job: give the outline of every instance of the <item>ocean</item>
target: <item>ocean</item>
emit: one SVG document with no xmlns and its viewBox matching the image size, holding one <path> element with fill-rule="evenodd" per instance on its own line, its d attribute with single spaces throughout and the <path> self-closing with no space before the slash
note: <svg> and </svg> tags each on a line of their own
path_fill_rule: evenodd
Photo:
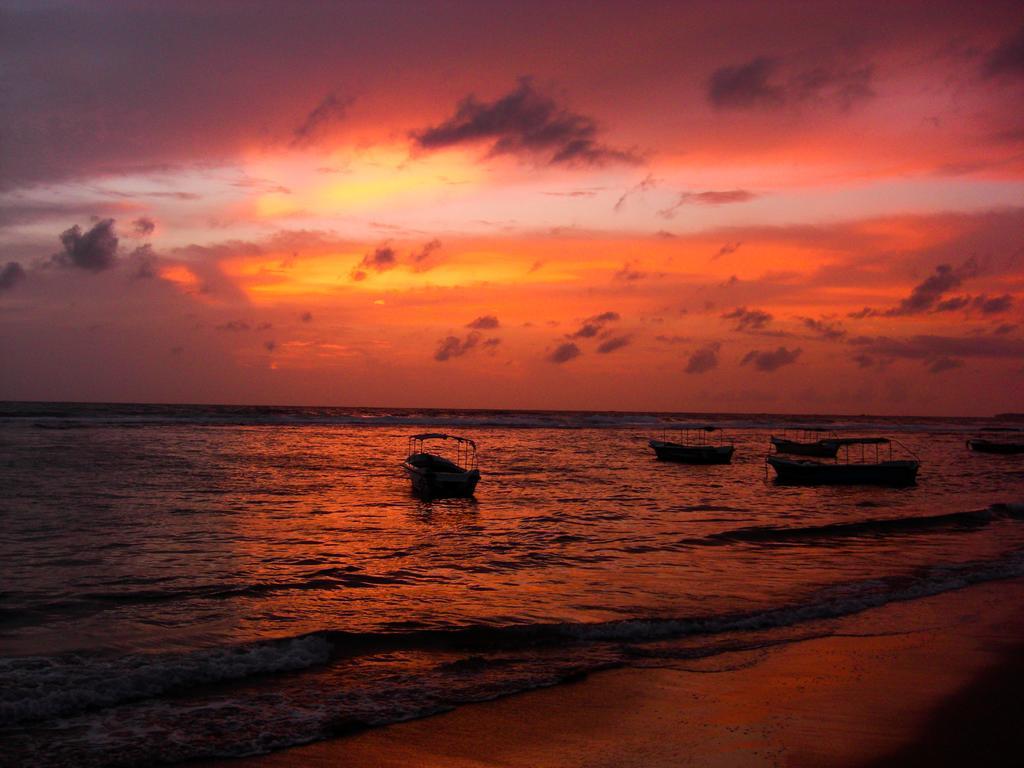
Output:
<svg viewBox="0 0 1024 768">
<path fill-rule="evenodd" d="M 1024 575 L 1024 457 L 971 454 L 964 445 L 970 436 L 1024 440 L 1024 422 L 1012 417 L 980 419 L 322 408 L 0 403 L 0 764 L 43 766 L 168 765 L 197 758 L 257 754 L 562 682 L 609 667 L 655 665 L 829 635 L 837 619 L 876 607 Z M 779 486 L 765 468 L 770 434 L 801 425 L 832 430 L 842 436 L 887 434 L 922 461 L 917 485 L 907 488 Z M 443 430 L 477 440 L 482 478 L 474 499 L 418 500 L 399 469 L 409 434 Z M 692 466 L 657 462 L 646 440 L 695 422 L 721 424 L 737 447 L 732 465 Z"/>
</svg>

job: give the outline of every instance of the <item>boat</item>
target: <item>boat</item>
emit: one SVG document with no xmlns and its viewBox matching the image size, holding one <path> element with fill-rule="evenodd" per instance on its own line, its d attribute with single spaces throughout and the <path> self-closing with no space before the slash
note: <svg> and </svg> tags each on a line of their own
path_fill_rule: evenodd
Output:
<svg viewBox="0 0 1024 768">
<path fill-rule="evenodd" d="M 837 458 L 836 462 L 825 462 L 807 458 L 789 458 L 770 453 L 766 458 L 766 463 L 774 469 L 779 483 L 801 485 L 835 485 L 858 484 L 900 487 L 915 484 L 920 462 L 916 459 L 893 459 L 892 448 L 894 442 L 909 453 L 905 446 L 888 438 L 870 437 L 866 438 L 836 438 L 837 446 L 844 449 L 842 459 Z M 860 446 L 860 457 L 850 457 L 850 448 Z M 888 446 L 888 457 L 883 459 L 880 448 Z M 868 455 L 868 446 L 874 447 L 874 456 Z"/>
<path fill-rule="evenodd" d="M 408 440 L 408 456 L 402 464 L 402 468 L 411 481 L 413 493 L 423 498 L 460 497 L 469 497 L 473 495 L 481 476 L 478 468 L 476 443 L 472 439 L 441 433 L 424 433 L 411 436 Z M 453 441 L 455 446 L 454 461 L 428 449 L 427 443 L 435 441 Z"/>
<path fill-rule="evenodd" d="M 782 437 L 771 435 L 770 442 L 777 453 L 828 458 L 835 458 L 840 445 L 834 432 L 828 432 L 816 429 L 805 429 L 801 430 L 784 430 Z"/>
<path fill-rule="evenodd" d="M 966 440 L 968 448 L 972 451 L 976 452 L 1007 455 L 1024 453 L 1024 443 L 998 442 L 979 438 Z"/>
<path fill-rule="evenodd" d="M 691 464 L 723 464 L 730 463 L 734 452 L 734 446 L 725 440 L 723 431 L 718 427 L 710 425 L 693 425 L 682 428 L 682 442 L 664 440 L 650 439 L 649 444 L 659 460 Z M 709 439 L 717 433 L 717 440 Z"/>
</svg>

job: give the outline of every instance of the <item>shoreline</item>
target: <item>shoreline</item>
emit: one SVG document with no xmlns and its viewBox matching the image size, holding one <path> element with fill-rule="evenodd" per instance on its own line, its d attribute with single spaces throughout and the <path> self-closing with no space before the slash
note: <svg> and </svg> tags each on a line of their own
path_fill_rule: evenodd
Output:
<svg viewBox="0 0 1024 768">
<path fill-rule="evenodd" d="M 1024 578 L 986 583 L 909 602 L 891 604 L 828 623 L 832 635 L 772 647 L 650 667 L 630 667 L 594 673 L 579 681 L 457 708 L 451 712 L 333 738 L 261 756 L 200 762 L 208 768 L 297 768 L 301 766 L 517 766 L 834 765 L 865 766 L 961 764 L 983 758 L 986 765 L 999 765 L 999 755 L 1024 748 L 1017 726 L 1024 709 L 1019 692 L 1024 686 Z"/>
</svg>

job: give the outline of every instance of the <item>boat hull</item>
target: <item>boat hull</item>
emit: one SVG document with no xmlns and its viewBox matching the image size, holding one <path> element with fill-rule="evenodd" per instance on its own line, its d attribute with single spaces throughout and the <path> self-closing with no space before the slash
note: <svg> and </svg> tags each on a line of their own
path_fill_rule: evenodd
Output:
<svg viewBox="0 0 1024 768">
<path fill-rule="evenodd" d="M 770 440 L 777 453 L 828 458 L 835 458 L 840 445 L 835 441 L 823 440 L 812 442 L 802 442 L 789 440 L 772 436 Z"/>
<path fill-rule="evenodd" d="M 897 487 L 915 485 L 919 462 L 910 460 L 886 461 L 873 464 L 830 464 L 807 460 L 794 460 L 768 456 L 766 460 L 776 471 L 778 483 L 800 485 L 876 485 Z"/>
<path fill-rule="evenodd" d="M 473 496 L 480 478 L 480 473 L 477 469 L 460 472 L 440 472 L 415 466 L 405 462 L 402 466 L 403 470 L 411 482 L 412 492 L 422 498 L 446 498 L 469 497 Z"/>
<path fill-rule="evenodd" d="M 1024 454 L 1024 444 L 1018 443 L 998 443 L 980 439 L 976 439 L 966 441 L 971 451 L 985 453 L 1005 455 L 1020 454 Z"/>
<path fill-rule="evenodd" d="M 734 452 L 733 446 L 687 445 L 663 441 L 652 440 L 648 442 L 659 460 L 679 463 L 694 464 L 725 464 L 730 463 Z"/>
</svg>

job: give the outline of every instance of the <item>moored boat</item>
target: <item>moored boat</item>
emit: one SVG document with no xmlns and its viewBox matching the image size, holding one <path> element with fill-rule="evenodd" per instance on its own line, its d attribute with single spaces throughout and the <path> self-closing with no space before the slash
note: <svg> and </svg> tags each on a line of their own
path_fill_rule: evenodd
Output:
<svg viewBox="0 0 1024 768">
<path fill-rule="evenodd" d="M 468 497 L 473 495 L 481 476 L 477 464 L 477 450 L 475 442 L 467 438 L 441 433 L 424 433 L 411 436 L 408 445 L 409 455 L 402 464 L 402 468 L 411 481 L 413 493 L 424 498 L 457 497 Z M 453 441 L 455 445 L 455 456 L 453 460 L 427 450 L 427 441 Z"/>
<path fill-rule="evenodd" d="M 916 459 L 892 459 L 892 441 L 887 438 L 842 438 L 836 440 L 838 446 L 845 449 L 842 461 L 824 462 L 808 458 L 788 458 L 773 454 L 766 457 L 766 462 L 775 470 L 778 482 L 784 484 L 813 485 L 834 485 L 857 484 L 901 487 L 915 484 L 920 462 Z M 861 449 L 859 460 L 850 458 L 850 447 L 859 445 Z M 882 459 L 879 450 L 881 446 L 888 446 L 888 458 Z M 874 455 L 869 457 L 865 450 L 867 446 L 874 446 Z"/>
<path fill-rule="evenodd" d="M 682 442 L 676 441 L 650 439 L 649 444 L 659 460 L 691 464 L 721 464 L 730 463 L 734 452 L 734 446 L 725 440 L 723 432 L 720 428 L 709 425 L 686 426 L 682 430 Z M 713 441 L 709 438 L 717 432 L 718 441 Z"/>
<path fill-rule="evenodd" d="M 1003 442 L 992 441 L 985 439 L 980 438 L 967 440 L 967 446 L 971 451 L 976 452 L 1007 455 L 1024 453 L 1024 443 Z"/>
</svg>

